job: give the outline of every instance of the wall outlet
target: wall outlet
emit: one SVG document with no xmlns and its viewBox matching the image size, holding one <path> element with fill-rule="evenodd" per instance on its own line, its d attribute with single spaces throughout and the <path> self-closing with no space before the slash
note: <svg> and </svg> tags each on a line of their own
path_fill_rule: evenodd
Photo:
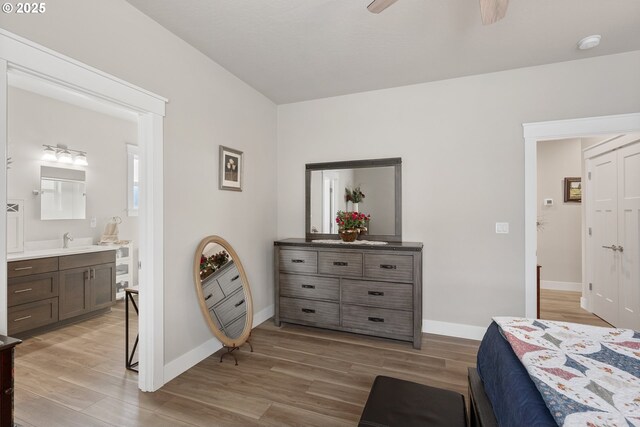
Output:
<svg viewBox="0 0 640 427">
<path fill-rule="evenodd" d="M 544 206 L 552 206 L 553 204 L 553 199 L 551 198 L 545 198 L 544 201 Z"/>
<path fill-rule="evenodd" d="M 96 228 L 97 224 L 97 220 L 96 217 L 92 217 L 90 223 L 90 227 L 92 228 Z"/>
<path fill-rule="evenodd" d="M 509 223 L 505 223 L 497 222 L 496 225 L 496 233 L 499 234 L 508 234 L 509 232 Z"/>
</svg>

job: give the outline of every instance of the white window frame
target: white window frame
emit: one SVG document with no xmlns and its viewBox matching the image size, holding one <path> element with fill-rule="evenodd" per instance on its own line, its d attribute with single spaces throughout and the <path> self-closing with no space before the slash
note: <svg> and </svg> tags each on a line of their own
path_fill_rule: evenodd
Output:
<svg viewBox="0 0 640 427">
<path fill-rule="evenodd" d="M 139 206 L 134 205 L 134 165 L 137 160 L 138 164 L 138 174 L 140 174 L 139 151 L 139 147 L 131 144 L 126 144 L 127 152 L 127 162 L 128 166 L 127 179 L 127 195 L 128 199 L 127 208 L 127 214 L 131 217 L 137 217 L 139 213 Z M 138 180 L 138 191 L 140 191 L 140 186 Z M 138 204 L 140 199 L 140 194 L 138 194 Z"/>
</svg>

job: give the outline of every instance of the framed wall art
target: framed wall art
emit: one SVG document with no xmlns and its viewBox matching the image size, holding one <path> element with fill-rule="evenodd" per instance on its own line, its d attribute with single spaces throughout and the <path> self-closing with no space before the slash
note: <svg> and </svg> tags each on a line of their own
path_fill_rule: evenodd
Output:
<svg viewBox="0 0 640 427">
<path fill-rule="evenodd" d="M 581 203 L 582 196 L 581 179 L 580 177 L 564 177 L 564 202 Z"/>
<path fill-rule="evenodd" d="M 219 187 L 221 190 L 242 191 L 243 180 L 242 180 L 244 164 L 243 159 L 243 153 L 244 152 L 227 147 L 221 145 L 219 151 L 220 164 L 219 167 L 220 172 L 219 179 Z"/>
</svg>

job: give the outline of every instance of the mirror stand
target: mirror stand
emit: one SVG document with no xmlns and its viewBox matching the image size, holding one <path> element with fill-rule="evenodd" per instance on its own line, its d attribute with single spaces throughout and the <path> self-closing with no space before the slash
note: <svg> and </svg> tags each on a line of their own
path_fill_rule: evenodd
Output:
<svg viewBox="0 0 640 427">
<path fill-rule="evenodd" d="M 220 357 L 220 363 L 222 363 L 223 359 L 224 356 L 229 355 L 233 357 L 235 361 L 235 365 L 237 366 L 238 364 L 238 360 L 234 353 L 232 353 L 236 350 L 240 350 L 240 347 L 235 345 L 231 346 L 223 345 L 223 349 L 226 349 L 226 352 L 223 352 Z M 253 347 L 250 341 L 250 335 L 249 333 L 249 338 L 246 339 L 245 343 L 240 345 L 248 344 L 250 348 L 250 352 L 253 352 Z"/>
</svg>

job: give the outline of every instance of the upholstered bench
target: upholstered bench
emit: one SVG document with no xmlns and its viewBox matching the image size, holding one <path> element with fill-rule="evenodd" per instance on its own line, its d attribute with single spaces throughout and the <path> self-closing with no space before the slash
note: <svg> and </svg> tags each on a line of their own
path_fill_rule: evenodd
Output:
<svg viewBox="0 0 640 427">
<path fill-rule="evenodd" d="M 423 385 L 412 382 L 384 376 L 377 376 L 372 387 L 359 423 L 359 427 L 411 427 L 415 426 L 426 427 L 466 427 L 466 412 L 464 398 L 461 394 L 455 392 Z"/>
</svg>

